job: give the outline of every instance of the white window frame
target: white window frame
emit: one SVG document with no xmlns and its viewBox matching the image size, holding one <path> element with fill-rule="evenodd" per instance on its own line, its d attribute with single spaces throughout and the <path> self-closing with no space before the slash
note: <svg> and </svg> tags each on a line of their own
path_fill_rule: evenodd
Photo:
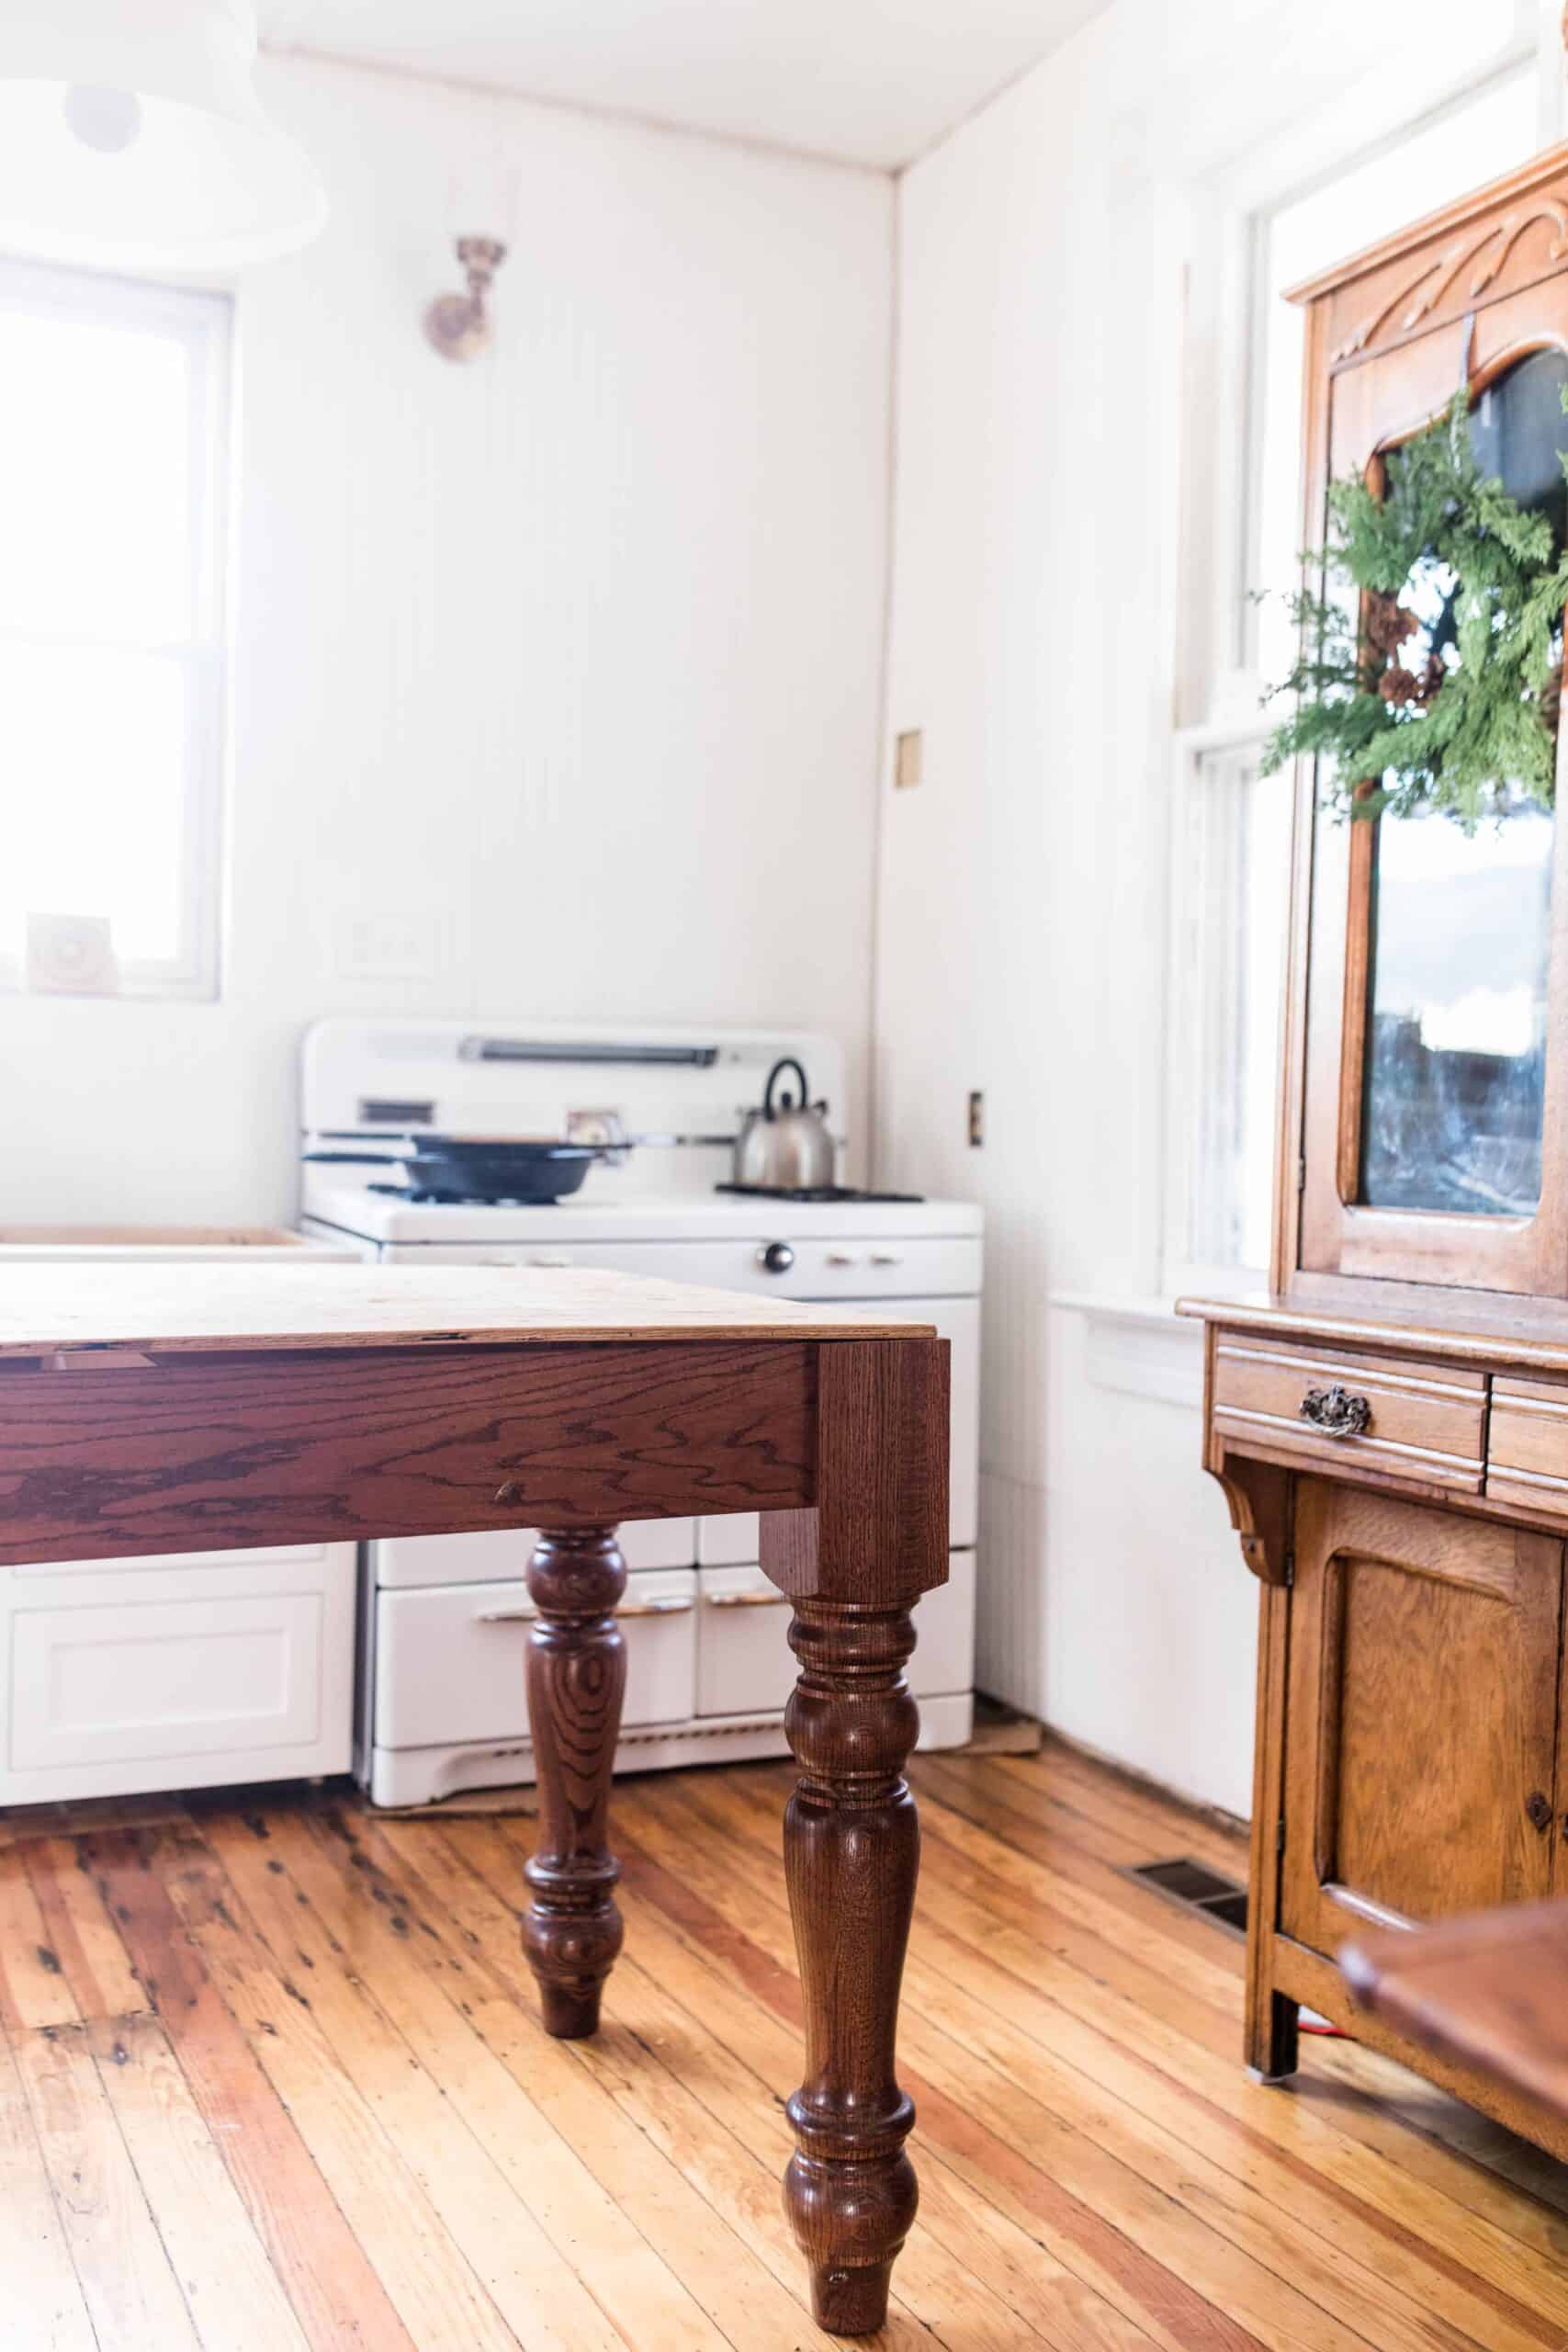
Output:
<svg viewBox="0 0 1568 2352">
<path fill-rule="evenodd" d="M 1214 1033 L 1203 1017 L 1224 976 L 1192 967 L 1191 944 L 1206 927 L 1224 957 L 1235 948 L 1230 902 L 1219 907 L 1230 863 L 1222 848 L 1210 857 L 1200 807 L 1207 756 L 1260 748 L 1272 722 L 1263 713 L 1249 587 L 1259 447 L 1261 329 L 1269 215 L 1325 179 L 1403 140 L 1475 93 L 1472 76 L 1450 88 L 1427 88 L 1416 105 L 1376 119 L 1359 96 L 1303 123 L 1274 153 L 1194 198 L 1186 380 L 1183 640 L 1178 651 L 1177 725 L 1173 728 L 1167 912 L 1168 949 L 1161 1294 L 1223 1295 L 1255 1290 L 1268 1279 L 1268 1265 L 1214 1264 L 1193 1248 L 1195 1189 L 1204 1181 L 1203 1123 L 1215 1115 L 1209 1090 L 1224 1081 Z M 1487 71 L 1487 82 L 1534 66 L 1539 142 L 1550 145 L 1568 130 L 1568 98 L 1560 8 L 1553 0 L 1516 0 L 1514 35 Z M 1289 908 L 1280 903 L 1280 954 L 1285 956 Z M 1204 926 L 1204 898 L 1220 918 Z"/>
<path fill-rule="evenodd" d="M 228 729 L 227 594 L 230 551 L 232 300 L 226 292 L 141 282 L 0 257 L 0 306 L 170 334 L 184 345 L 190 364 L 188 548 L 192 622 L 189 638 L 154 649 L 179 662 L 186 672 L 186 750 L 181 846 L 180 943 L 172 957 L 118 959 L 118 997 L 211 1001 L 220 993 L 220 867 Z M 0 987 L 13 991 L 27 986 L 22 955 L 0 953 Z M 68 634 L 52 641 L 104 646 L 121 642 Z"/>
</svg>

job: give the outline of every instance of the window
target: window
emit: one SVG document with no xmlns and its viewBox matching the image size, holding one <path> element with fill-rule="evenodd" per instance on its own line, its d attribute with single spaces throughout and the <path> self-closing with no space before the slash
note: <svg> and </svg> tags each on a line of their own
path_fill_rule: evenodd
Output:
<svg viewBox="0 0 1568 2352">
<path fill-rule="evenodd" d="M 224 702 L 223 600 L 229 303 L 226 298 L 0 262 L 0 978 L 11 984 L 143 995 L 214 996 L 217 987 L 217 866 Z"/>
<path fill-rule="evenodd" d="M 1290 669 L 1291 632 L 1281 596 L 1292 587 L 1303 536 L 1300 513 L 1301 314 L 1283 289 L 1507 169 L 1536 150 L 1536 91 L 1531 74 L 1515 70 L 1323 183 L 1252 216 L 1247 241 L 1251 252 L 1250 389 L 1245 452 L 1216 503 L 1236 519 L 1241 561 L 1232 641 L 1219 647 L 1223 672 L 1199 697 L 1199 707 L 1230 714 L 1179 731 L 1172 818 L 1166 1287 L 1222 1288 L 1239 1280 L 1255 1282 L 1269 1264 L 1279 1047 L 1289 884 L 1290 777 L 1258 777 L 1258 756 L 1269 724 L 1260 692 Z"/>
</svg>

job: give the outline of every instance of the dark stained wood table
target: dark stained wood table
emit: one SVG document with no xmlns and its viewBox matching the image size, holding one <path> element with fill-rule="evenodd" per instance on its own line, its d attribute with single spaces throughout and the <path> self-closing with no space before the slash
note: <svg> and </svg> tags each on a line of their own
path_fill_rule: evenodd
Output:
<svg viewBox="0 0 1568 2352">
<path fill-rule="evenodd" d="M 607 1820 L 626 1664 L 615 1609 L 626 1583 L 616 1521 L 716 1511 L 761 1510 L 763 1569 L 791 1600 L 799 1677 L 785 1722 L 799 1776 L 784 1816 L 784 1853 L 807 2017 L 805 2080 L 787 2108 L 797 2143 L 784 2189 L 821 2325 L 841 2335 L 874 2332 L 885 2319 L 891 2267 L 916 2214 L 917 2181 L 904 2147 L 914 2114 L 894 2075 L 897 2010 L 917 1871 L 919 1826 L 902 1770 L 919 1725 L 903 1669 L 913 1647 L 912 1604 L 947 1577 L 948 1347 L 925 1328 L 605 1272 L 220 1264 L 198 1267 L 62 1264 L 8 1268 L 0 1283 L 0 1565 L 538 1526 L 527 1577 L 536 1610 L 526 1666 L 542 1815 L 523 1937 L 551 2034 L 591 2035 L 622 1936 Z"/>
<path fill-rule="evenodd" d="M 1568 1899 L 1506 1905 L 1411 1930 L 1371 1934 L 1343 1948 L 1340 1967 L 1359 2004 L 1448 2057 L 1568 2121 Z"/>
</svg>

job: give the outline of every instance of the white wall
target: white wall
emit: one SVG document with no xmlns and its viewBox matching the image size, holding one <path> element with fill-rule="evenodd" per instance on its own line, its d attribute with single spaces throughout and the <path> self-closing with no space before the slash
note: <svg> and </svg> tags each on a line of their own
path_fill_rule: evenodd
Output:
<svg viewBox="0 0 1568 2352">
<path fill-rule="evenodd" d="M 849 1048 L 857 1126 L 865 1076 L 885 555 L 893 190 L 886 178 L 576 114 L 293 60 L 265 67 L 265 98 L 309 146 L 329 184 L 333 215 L 318 245 L 245 278 L 238 303 L 241 406 L 233 747 L 223 996 L 214 1006 L 0 998 L 6 1108 L 0 1217 L 277 1218 L 293 1204 L 296 1043 L 306 1020 L 334 1008 L 826 1027 Z M 492 354 L 468 369 L 443 363 L 422 341 L 423 306 L 457 278 L 450 240 L 468 228 L 506 236 Z M 355 978 L 352 925 L 364 916 L 412 925 L 423 978 Z"/>
<path fill-rule="evenodd" d="M 1151 1338 L 1156 1368 L 1140 1385 L 1136 1326 L 1112 1339 L 1051 1295 L 1153 1293 L 1160 1283 L 1167 797 L 1183 610 L 1205 592 L 1201 565 L 1179 571 L 1186 271 L 1220 183 L 1259 190 L 1331 160 L 1319 110 L 1333 105 L 1343 148 L 1423 104 L 1420 73 L 1461 70 L 1460 34 L 1480 48 L 1507 40 L 1515 17 L 1507 0 L 1445 10 L 1443 31 L 1395 70 L 1371 51 L 1398 32 L 1342 0 L 1305 12 L 1276 0 L 1121 0 L 905 176 L 900 186 L 897 471 L 888 730 L 924 729 L 924 782 L 901 793 L 885 777 L 879 909 L 877 1093 L 882 1177 L 973 1194 L 987 1207 L 980 1682 L 1169 1784 L 1241 1813 L 1248 1810 L 1254 1596 L 1218 1492 L 1200 1471 L 1196 1334 Z M 966 1095 L 987 1092 L 987 1146 L 966 1147 Z"/>
</svg>

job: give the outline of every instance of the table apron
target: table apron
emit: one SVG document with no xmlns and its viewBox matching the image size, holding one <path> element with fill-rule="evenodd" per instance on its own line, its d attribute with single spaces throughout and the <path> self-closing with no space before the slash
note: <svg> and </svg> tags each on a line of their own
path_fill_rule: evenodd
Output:
<svg viewBox="0 0 1568 2352">
<path fill-rule="evenodd" d="M 20 1361 L 0 1365 L 0 1566 L 547 1525 L 560 1527 L 702 1513 L 797 1509 L 816 1501 L 818 1342 L 681 1341 L 547 1343 L 182 1355 L 98 1368 L 77 1354 L 64 1370 Z"/>
</svg>

